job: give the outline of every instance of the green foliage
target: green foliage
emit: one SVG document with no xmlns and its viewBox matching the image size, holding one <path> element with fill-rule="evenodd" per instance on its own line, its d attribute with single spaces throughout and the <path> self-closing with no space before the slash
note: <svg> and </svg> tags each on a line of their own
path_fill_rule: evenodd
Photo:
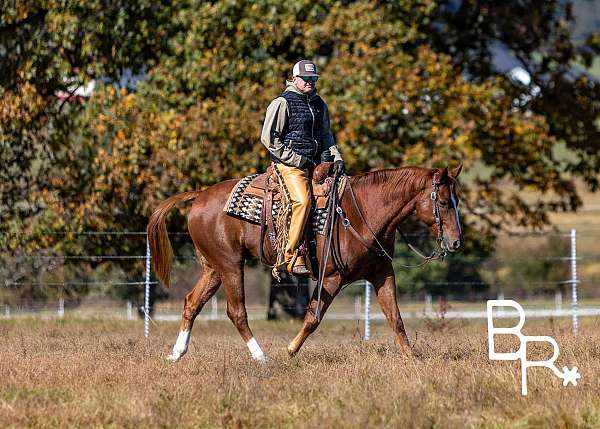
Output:
<svg viewBox="0 0 600 429">
<path fill-rule="evenodd" d="M 579 72 L 574 65 L 581 64 L 590 69 L 600 53 L 600 31 L 592 26 L 585 34 L 577 25 L 573 11 L 573 2 L 556 0 L 506 1 L 501 2 L 465 0 L 454 14 L 441 11 L 445 24 L 444 31 L 435 36 L 435 46 L 442 51 L 452 54 L 454 62 L 461 71 L 466 71 L 478 80 L 485 80 L 495 73 L 491 66 L 488 47 L 501 42 L 519 60 L 531 76 L 532 82 L 529 88 L 514 86 L 506 88 L 508 97 L 519 101 L 514 105 L 521 115 L 532 114 L 544 118 L 548 133 L 554 140 L 563 141 L 574 155 L 574 159 L 557 159 L 549 156 L 547 180 L 560 182 L 564 178 L 554 164 L 562 163 L 561 167 L 584 180 L 593 191 L 599 186 L 597 173 L 600 169 L 600 156 L 597 149 L 600 145 L 599 110 L 600 83 Z M 560 197 L 556 200 L 557 206 L 547 205 L 539 208 L 538 213 L 544 210 L 566 209 L 577 205 L 574 194 L 566 182 L 553 186 Z M 595 7 L 588 2 L 576 1 L 580 14 Z M 535 85 L 539 86 L 539 95 L 534 97 L 523 97 L 523 93 L 531 90 Z M 510 176 L 514 177 L 523 174 L 519 162 Z M 574 26 L 577 37 L 571 36 Z"/>
<path fill-rule="evenodd" d="M 93 107 L 78 102 L 69 96 L 78 88 L 95 79 L 118 81 L 125 69 L 136 71 L 153 66 L 163 43 L 176 28 L 163 26 L 172 13 L 170 2 L 140 1 L 62 1 L 46 0 L 34 2 L 17 0 L 3 3 L 0 9 L 0 152 L 0 250 L 11 253 L 15 251 L 31 253 L 40 249 L 50 249 L 50 253 L 90 253 L 131 252 L 127 244 L 117 240 L 90 240 L 83 237 L 52 234 L 66 230 L 96 229 L 88 222 L 83 222 L 94 196 L 85 208 L 86 194 L 98 173 L 88 161 L 93 161 L 96 149 L 82 144 L 88 124 L 83 118 L 93 111 Z M 4 265 L 15 269 L 2 277 L 8 280 L 31 279 L 45 271 L 46 264 L 24 262 Z M 19 291 L 31 297 L 52 292 L 20 288 Z M 141 224 L 138 216 L 134 229 L 139 229 Z M 62 93 L 66 99 L 62 102 L 57 95 Z M 69 274 L 77 277 L 77 269 Z"/>
</svg>

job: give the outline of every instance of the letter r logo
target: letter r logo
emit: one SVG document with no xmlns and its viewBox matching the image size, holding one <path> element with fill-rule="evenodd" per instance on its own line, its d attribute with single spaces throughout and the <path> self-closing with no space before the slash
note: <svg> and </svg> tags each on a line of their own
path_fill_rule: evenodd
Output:
<svg viewBox="0 0 600 429">
<path fill-rule="evenodd" d="M 521 332 L 525 322 L 525 314 L 523 309 L 520 304 L 512 300 L 487 300 L 488 341 L 489 360 L 521 360 L 522 390 L 522 395 L 527 395 L 527 368 L 536 366 L 549 368 L 555 375 L 563 380 L 563 385 L 566 386 L 570 382 L 576 386 L 578 380 L 581 376 L 577 373 L 577 366 L 570 370 L 565 366 L 562 373 L 554 364 L 559 354 L 559 347 L 554 338 L 547 336 L 525 336 Z M 519 320 L 516 326 L 508 328 L 500 328 L 494 327 L 493 320 L 493 309 L 496 307 L 511 307 L 517 310 L 519 316 Z M 545 342 L 551 344 L 553 349 L 553 354 L 548 360 L 528 361 L 526 356 L 527 350 L 527 345 L 531 342 Z M 515 352 L 496 352 L 495 345 L 495 335 L 516 335 L 519 339 L 519 349 Z"/>
</svg>

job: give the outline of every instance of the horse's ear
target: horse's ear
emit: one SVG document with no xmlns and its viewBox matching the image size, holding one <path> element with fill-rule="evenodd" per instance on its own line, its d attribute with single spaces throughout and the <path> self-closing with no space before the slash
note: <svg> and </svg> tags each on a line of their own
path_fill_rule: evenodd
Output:
<svg viewBox="0 0 600 429">
<path fill-rule="evenodd" d="M 448 176 L 448 168 L 446 167 L 442 168 L 444 169 L 439 169 L 439 181 L 443 183 Z"/>
<path fill-rule="evenodd" d="M 449 172 L 449 175 L 454 178 L 456 179 L 458 177 L 462 170 L 463 164 L 462 166 L 462 163 L 455 168 Z"/>
</svg>

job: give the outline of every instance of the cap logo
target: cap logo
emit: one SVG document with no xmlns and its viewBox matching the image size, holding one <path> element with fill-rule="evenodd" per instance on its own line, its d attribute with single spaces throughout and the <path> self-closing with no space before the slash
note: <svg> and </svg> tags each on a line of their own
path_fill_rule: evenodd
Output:
<svg viewBox="0 0 600 429">
<path fill-rule="evenodd" d="M 305 64 L 305 70 L 309 72 L 315 72 L 315 68 L 314 64 Z"/>
</svg>

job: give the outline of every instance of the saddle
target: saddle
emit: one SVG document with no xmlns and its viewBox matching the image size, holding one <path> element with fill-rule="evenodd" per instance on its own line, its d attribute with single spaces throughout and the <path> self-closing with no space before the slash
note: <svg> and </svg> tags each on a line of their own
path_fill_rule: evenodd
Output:
<svg viewBox="0 0 600 429">
<path fill-rule="evenodd" d="M 313 199 L 316 199 L 317 207 L 325 207 L 322 203 L 323 197 L 327 197 L 333 181 L 333 177 L 329 175 L 333 164 L 332 162 L 325 162 L 318 165 L 311 174 L 311 188 Z M 272 192 L 277 199 L 281 198 L 277 179 L 274 173 L 274 169 L 271 164 L 265 172 L 254 177 L 245 191 L 249 194 L 261 197 L 266 192 Z"/>
<path fill-rule="evenodd" d="M 268 261 L 276 258 L 275 246 L 277 234 L 276 221 L 282 208 L 282 192 L 288 191 L 280 189 L 279 181 L 272 165 L 264 173 L 247 176 L 240 180 L 234 187 L 224 208 L 225 212 L 230 215 L 260 225 L 260 256 L 261 262 L 271 265 Z M 311 271 L 315 274 L 317 265 L 316 258 L 316 235 L 322 234 L 327 218 L 326 210 L 327 199 L 333 185 L 332 162 L 325 162 L 318 165 L 310 175 L 311 192 L 312 198 L 311 208 L 304 234 L 304 239 L 299 249 L 299 254 L 305 257 L 313 268 Z M 342 195 L 345 183 L 345 175 L 338 183 L 338 195 Z"/>
</svg>

